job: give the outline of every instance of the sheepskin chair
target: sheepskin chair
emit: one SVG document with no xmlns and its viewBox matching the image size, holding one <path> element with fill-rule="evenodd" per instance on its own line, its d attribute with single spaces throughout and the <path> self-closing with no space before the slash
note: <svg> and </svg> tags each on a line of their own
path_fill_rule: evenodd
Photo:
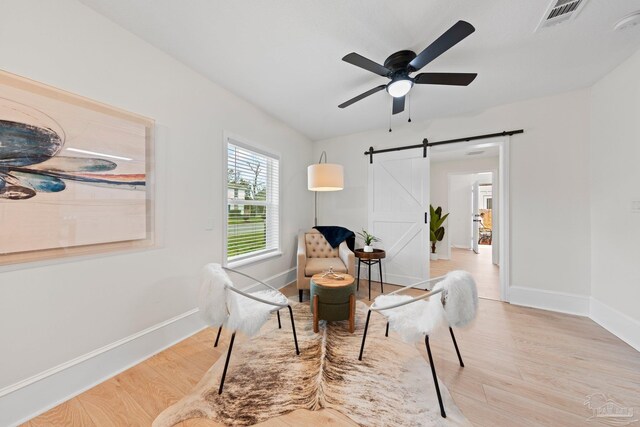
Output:
<svg viewBox="0 0 640 427">
<path fill-rule="evenodd" d="M 219 264 L 213 263 L 204 266 L 199 296 L 199 304 L 200 312 L 204 320 L 211 326 L 219 328 L 214 346 L 217 347 L 223 326 L 233 331 L 231 338 L 220 386 L 219 393 L 222 393 L 226 373 L 235 338 L 236 332 L 240 331 L 249 336 L 254 336 L 268 320 L 273 311 L 277 313 L 278 325 L 281 330 L 280 310 L 287 307 L 290 315 L 296 354 L 300 355 L 299 351 L 292 309 L 286 296 L 273 287 L 242 272 L 223 267 Z M 233 273 L 253 280 L 255 284 L 245 291 L 240 290 L 235 287 L 227 272 Z M 258 285 L 263 285 L 268 289 L 252 292 L 247 292 Z"/>
<path fill-rule="evenodd" d="M 378 312 L 387 318 L 387 328 L 385 333 L 387 337 L 389 329 L 398 333 L 405 342 L 417 342 L 424 338 L 441 412 L 441 417 L 446 418 L 428 338 L 438 327 L 447 324 L 461 367 L 464 366 L 452 327 L 463 327 L 471 323 L 476 318 L 478 306 L 477 288 L 473 277 L 467 272 L 458 270 L 447 273 L 446 275 L 408 286 L 390 294 L 377 297 L 368 312 L 359 356 L 360 361 L 362 358 L 370 316 L 372 311 Z M 430 291 L 424 295 L 417 297 L 399 294 L 415 286 L 429 282 L 436 283 Z"/>
</svg>

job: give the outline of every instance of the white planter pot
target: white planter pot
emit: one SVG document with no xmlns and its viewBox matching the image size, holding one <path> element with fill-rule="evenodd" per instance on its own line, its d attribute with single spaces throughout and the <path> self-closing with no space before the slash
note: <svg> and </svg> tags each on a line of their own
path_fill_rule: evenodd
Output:
<svg viewBox="0 0 640 427">
<path fill-rule="evenodd" d="M 438 254 L 436 253 L 432 253 L 430 254 L 430 258 L 433 262 L 434 261 L 438 260 Z"/>
<path fill-rule="evenodd" d="M 364 246 L 364 252 L 372 252 L 374 251 L 372 246 Z"/>
</svg>

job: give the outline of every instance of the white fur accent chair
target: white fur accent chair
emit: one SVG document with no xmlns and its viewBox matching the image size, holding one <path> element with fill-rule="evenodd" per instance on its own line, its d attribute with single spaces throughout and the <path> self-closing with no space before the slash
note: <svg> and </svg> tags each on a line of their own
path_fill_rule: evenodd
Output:
<svg viewBox="0 0 640 427">
<path fill-rule="evenodd" d="M 299 356 L 299 351 L 292 309 L 286 296 L 273 287 L 240 271 L 230 269 L 214 263 L 205 266 L 203 271 L 199 299 L 200 312 L 205 321 L 211 326 L 219 328 L 214 346 L 217 347 L 223 326 L 233 331 L 222 376 L 219 392 L 221 395 L 235 338 L 236 332 L 240 331 L 249 336 L 254 336 L 267 321 L 273 312 L 277 313 L 278 326 L 281 328 L 280 310 L 287 307 L 289 311 L 291 322 L 296 352 Z M 250 279 L 256 283 L 243 291 L 235 287 L 227 272 L 233 273 Z M 268 289 L 249 292 L 260 284 Z"/>
<path fill-rule="evenodd" d="M 333 248 L 319 231 L 315 229 L 305 231 L 300 231 L 298 238 L 297 263 L 297 287 L 299 291 L 299 301 L 302 302 L 303 290 L 309 290 L 311 277 L 315 274 L 324 272 L 332 268 L 335 273 L 347 273 L 355 277 L 355 255 L 348 247 L 346 242 L 342 242 L 337 248 Z"/>
<path fill-rule="evenodd" d="M 461 367 L 465 367 L 452 328 L 453 327 L 462 327 L 467 325 L 475 319 L 477 313 L 478 301 L 476 284 L 472 276 L 467 272 L 458 270 L 450 272 L 443 276 L 421 282 L 408 286 L 386 295 L 380 295 L 375 299 L 368 312 L 359 357 L 361 361 L 363 353 L 371 312 L 378 312 L 387 318 L 386 337 L 390 329 L 397 332 L 405 342 L 417 342 L 424 338 L 442 418 L 446 417 L 429 342 L 429 337 L 439 326 L 447 324 Z M 412 297 L 399 294 L 422 283 L 436 283 L 432 290 L 422 296 Z"/>
</svg>

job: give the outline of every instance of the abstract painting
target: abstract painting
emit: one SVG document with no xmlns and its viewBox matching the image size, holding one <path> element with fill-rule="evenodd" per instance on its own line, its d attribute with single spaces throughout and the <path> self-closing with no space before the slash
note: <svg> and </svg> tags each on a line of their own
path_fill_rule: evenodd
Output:
<svg viewBox="0 0 640 427">
<path fill-rule="evenodd" d="M 12 254 L 21 254 L 16 260 L 21 261 L 39 258 L 37 251 L 45 251 L 50 256 L 74 254 L 73 248 L 82 248 L 82 254 L 95 245 L 107 245 L 111 248 L 117 248 L 116 242 L 129 242 L 126 247 L 132 246 L 130 242 L 151 241 L 153 228 L 150 160 L 153 120 L 111 107 L 0 71 L 0 263 L 16 262 Z"/>
</svg>

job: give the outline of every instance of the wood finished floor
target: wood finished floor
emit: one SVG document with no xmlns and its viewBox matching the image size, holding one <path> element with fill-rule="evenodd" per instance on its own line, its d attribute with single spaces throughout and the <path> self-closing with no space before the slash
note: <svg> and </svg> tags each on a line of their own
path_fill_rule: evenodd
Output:
<svg viewBox="0 0 640 427">
<path fill-rule="evenodd" d="M 513 306 L 505 303 L 485 299 L 480 301 L 478 318 L 473 326 L 465 330 L 457 330 L 456 334 L 466 367 L 459 367 L 451 340 L 445 331 L 432 337 L 432 349 L 439 378 L 445 383 L 457 405 L 474 425 L 491 427 L 506 426 L 587 426 L 607 425 L 585 420 L 592 414 L 583 404 L 589 393 L 602 392 L 623 406 L 634 407 L 635 414 L 640 414 L 640 354 L 635 350 L 587 318 Z M 216 360 L 225 354 L 230 334 L 224 332 L 218 349 L 213 347 L 216 331 L 209 328 L 183 341 L 28 422 L 24 426 L 149 426 L 157 414 L 186 394 Z M 309 426 L 322 425 L 345 426 L 355 425 L 345 416 L 333 409 L 314 412 L 299 410 L 259 425 L 264 426 Z M 219 424 L 206 420 L 198 419 L 180 423 L 180 427 L 215 426 Z M 297 291 L 294 284 L 283 289 L 288 296 L 296 299 Z M 360 287 L 358 298 L 367 302 L 366 285 Z M 379 283 L 372 284 L 374 295 L 379 294 Z M 425 361 L 425 369 L 429 369 L 424 349 L 420 345 Z M 434 393 L 429 386 L 424 393 Z M 372 329 L 370 333 L 385 333 Z M 388 284 L 388 293 L 393 287 Z"/>
<path fill-rule="evenodd" d="M 430 261 L 431 278 L 443 275 L 452 270 L 462 270 L 469 271 L 475 278 L 477 285 L 479 297 L 496 300 L 500 300 L 500 286 L 499 267 L 492 263 L 492 246 L 480 245 L 478 254 L 466 249 L 451 248 L 451 260 L 444 260 Z"/>
</svg>

